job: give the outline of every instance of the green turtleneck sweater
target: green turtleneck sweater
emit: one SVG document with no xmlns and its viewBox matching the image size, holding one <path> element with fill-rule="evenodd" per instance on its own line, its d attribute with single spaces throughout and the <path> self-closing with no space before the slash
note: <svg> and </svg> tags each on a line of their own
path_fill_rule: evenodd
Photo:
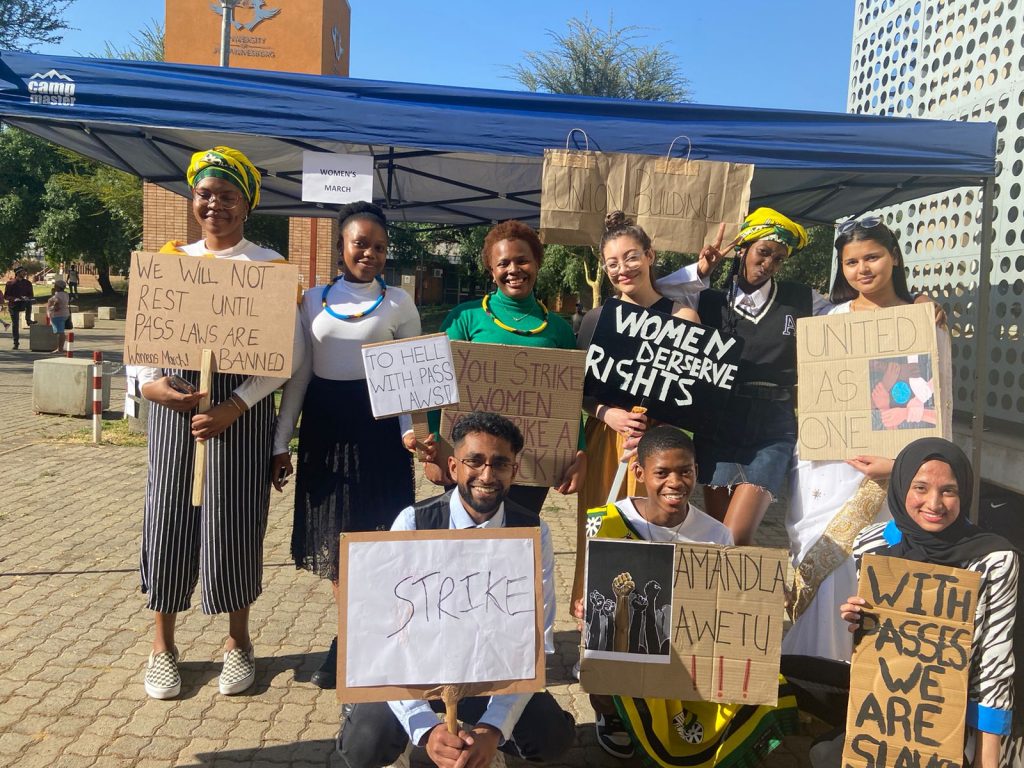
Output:
<svg viewBox="0 0 1024 768">
<path fill-rule="evenodd" d="M 548 314 L 548 326 L 540 333 L 528 336 L 511 333 L 497 325 L 483 309 L 481 299 L 475 299 L 460 304 L 451 310 L 442 324 L 440 329 L 452 340 L 456 340 L 530 347 L 576 349 L 576 339 L 571 327 L 562 317 L 553 312 Z M 533 295 L 521 300 L 508 298 L 500 290 L 490 294 L 489 307 L 495 316 L 507 325 L 520 330 L 530 330 L 540 325 L 544 319 L 544 311 Z M 428 413 L 428 421 L 431 431 L 438 432 L 440 422 L 440 411 Z M 581 450 L 586 446 L 581 425 L 578 445 Z"/>
</svg>

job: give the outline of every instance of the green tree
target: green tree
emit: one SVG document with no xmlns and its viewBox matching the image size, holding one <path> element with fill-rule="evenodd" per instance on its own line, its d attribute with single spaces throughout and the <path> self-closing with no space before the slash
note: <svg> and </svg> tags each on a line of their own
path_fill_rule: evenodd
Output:
<svg viewBox="0 0 1024 768">
<path fill-rule="evenodd" d="M 812 227 L 808 230 L 808 244 L 796 257 L 786 260 L 778 274 L 781 279 L 806 284 L 825 295 L 829 292 L 831 269 L 833 260 L 835 228 L 823 225 Z"/>
<path fill-rule="evenodd" d="M 588 16 L 569 19 L 566 34 L 547 31 L 554 42 L 552 50 L 525 52 L 524 62 L 511 67 L 513 78 L 532 91 L 673 102 L 690 101 L 689 81 L 680 74 L 677 58 L 661 43 L 651 46 L 639 45 L 644 29 L 638 26 L 616 27 L 611 16 L 606 30 L 594 24 Z"/>
<path fill-rule="evenodd" d="M 0 49 L 13 50 L 30 50 L 37 44 L 59 44 L 63 38 L 62 33 L 70 29 L 62 17 L 64 13 L 74 0 L 0 0 Z"/>
<path fill-rule="evenodd" d="M 111 270 L 127 270 L 131 251 L 138 246 L 141 236 L 142 214 L 141 180 L 134 176 L 84 158 L 64 149 L 56 152 L 65 158 L 70 170 L 52 175 L 46 184 L 43 200 L 44 209 L 34 233 L 50 264 L 83 260 L 96 266 L 98 282 L 104 294 L 115 293 L 110 281 Z"/>
<path fill-rule="evenodd" d="M 164 61 L 164 41 L 165 29 L 162 22 L 152 19 L 148 24 L 136 33 L 131 35 L 130 42 L 125 48 L 119 48 L 110 41 L 105 41 L 103 51 L 97 56 L 101 58 L 140 61 Z"/>
<path fill-rule="evenodd" d="M 678 59 L 661 43 L 646 46 L 640 43 L 644 36 L 642 27 L 632 26 L 616 27 L 611 16 L 607 28 L 598 27 L 588 16 L 569 19 L 565 34 L 547 31 L 554 43 L 550 50 L 525 52 L 523 62 L 511 67 L 512 77 L 529 90 L 554 93 L 599 96 L 641 100 L 681 102 L 690 100 L 689 81 L 680 73 Z M 579 292 L 584 284 L 591 288 L 592 306 L 600 305 L 605 287 L 604 275 L 595 248 L 573 248 L 555 253 L 548 266 L 548 256 L 544 257 L 547 270 L 544 283 L 548 290 L 567 290 Z"/>
<path fill-rule="evenodd" d="M 58 154 L 54 145 L 19 129 L 4 125 L 0 129 L 0 273 L 5 272 L 21 258 L 32 231 L 38 222 L 44 206 L 43 200 L 47 179 L 54 174 L 67 168 L 66 158 Z"/>
</svg>

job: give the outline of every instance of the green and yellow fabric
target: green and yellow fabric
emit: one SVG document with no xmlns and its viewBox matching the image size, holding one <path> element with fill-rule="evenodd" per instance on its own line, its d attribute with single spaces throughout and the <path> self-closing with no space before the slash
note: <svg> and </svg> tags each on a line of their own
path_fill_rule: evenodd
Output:
<svg viewBox="0 0 1024 768">
<path fill-rule="evenodd" d="M 621 697 L 612 697 L 619 714 L 631 734 L 639 753 L 646 764 L 658 768 L 755 768 L 780 744 L 785 735 L 796 732 L 798 724 L 796 697 L 786 681 L 780 674 L 780 687 L 777 707 Z M 614 504 L 589 510 L 587 518 L 587 537 L 643 540 L 643 536 L 629 524 Z"/>
</svg>

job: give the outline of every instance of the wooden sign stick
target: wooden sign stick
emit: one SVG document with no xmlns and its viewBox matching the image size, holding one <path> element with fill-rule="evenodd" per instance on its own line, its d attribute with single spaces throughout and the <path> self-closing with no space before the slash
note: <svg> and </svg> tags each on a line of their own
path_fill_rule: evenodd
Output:
<svg viewBox="0 0 1024 768">
<path fill-rule="evenodd" d="M 201 506 L 203 501 L 203 491 L 206 473 L 206 441 L 197 439 L 196 444 L 192 491 L 192 506 Z M 202 351 L 199 390 L 205 393 L 200 402 L 198 408 L 198 413 L 204 413 L 210 409 L 210 391 L 212 383 L 213 363 L 213 350 L 204 348 Z"/>
<path fill-rule="evenodd" d="M 606 500 L 606 505 L 611 504 L 618 500 L 618 492 L 625 478 L 632 454 L 624 454 L 621 458 L 611 485 L 608 496 Z M 636 414 L 646 414 L 647 408 L 642 406 L 633 406 L 630 412 Z"/>
<path fill-rule="evenodd" d="M 461 698 L 460 693 L 460 687 L 455 685 L 445 685 L 442 689 L 442 700 L 445 706 L 445 722 L 449 733 L 457 736 L 459 725 L 457 711 L 458 704 Z"/>
</svg>

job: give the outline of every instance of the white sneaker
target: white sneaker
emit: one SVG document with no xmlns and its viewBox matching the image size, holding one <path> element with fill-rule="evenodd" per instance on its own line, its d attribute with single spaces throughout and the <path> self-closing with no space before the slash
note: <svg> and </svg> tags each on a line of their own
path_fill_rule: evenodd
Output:
<svg viewBox="0 0 1024 768">
<path fill-rule="evenodd" d="M 252 647 L 247 651 L 237 648 L 224 653 L 224 664 L 219 680 L 219 689 L 221 694 L 232 695 L 243 692 L 253 685 L 255 678 L 254 651 Z"/>
<path fill-rule="evenodd" d="M 144 686 L 147 694 L 153 698 L 163 700 L 174 698 L 179 695 L 181 686 L 180 674 L 177 668 L 178 653 L 176 648 L 171 651 L 164 651 L 150 654 L 144 679 Z"/>
</svg>

